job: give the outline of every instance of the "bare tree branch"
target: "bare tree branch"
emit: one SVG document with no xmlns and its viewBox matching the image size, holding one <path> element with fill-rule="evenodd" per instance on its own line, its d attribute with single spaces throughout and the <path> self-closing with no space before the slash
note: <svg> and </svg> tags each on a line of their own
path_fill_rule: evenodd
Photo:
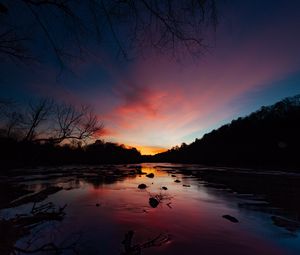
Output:
<svg viewBox="0 0 300 255">
<path fill-rule="evenodd" d="M 0 30 L 0 56 L 21 60 L 26 60 L 36 55 L 34 48 L 36 42 L 44 38 L 62 68 L 66 66 L 66 59 L 82 56 L 85 51 L 84 35 L 89 43 L 95 38 L 98 43 L 109 42 L 113 43 L 124 58 L 129 59 L 131 54 L 150 47 L 161 52 L 170 52 L 176 53 L 184 49 L 192 54 L 198 51 L 202 51 L 206 46 L 204 42 L 205 36 L 204 30 L 210 25 L 215 29 L 218 23 L 217 0 L 211 0 L 164 0 L 90 0 L 82 1 L 60 0 L 27 0 L 13 1 L 5 0 L 0 4 L 0 15 L 4 21 Z M 39 27 L 29 41 L 25 35 L 32 24 Z M 23 9 L 22 18 L 13 17 L 13 10 L 19 10 Z"/>
<path fill-rule="evenodd" d="M 70 104 L 56 103 L 51 99 L 41 99 L 41 100 L 29 103 L 29 105 L 26 110 L 14 107 L 14 105 L 8 101 L 2 100 L 0 102 L 0 129 L 2 137 L 7 137 L 15 136 L 16 132 L 19 136 L 23 135 L 22 141 L 27 142 L 40 142 L 58 144 L 65 141 L 72 142 L 72 140 L 84 141 L 92 139 L 99 136 L 104 127 L 91 107 L 83 105 L 79 107 L 76 107 Z"/>
<path fill-rule="evenodd" d="M 53 103 L 53 101 L 48 99 L 43 99 L 36 103 L 30 103 L 29 107 L 29 111 L 27 115 L 26 124 L 28 126 L 26 136 L 25 134 L 24 141 L 33 141 L 35 138 L 37 134 L 37 130 L 40 125 L 45 121 L 46 121 L 50 114 Z"/>
<path fill-rule="evenodd" d="M 78 111 L 74 106 L 62 104 L 60 105 L 56 104 L 54 108 L 54 118 L 52 119 L 54 128 L 47 137 L 38 137 L 33 141 L 40 142 L 48 142 L 58 144 L 64 141 L 73 139 L 78 140 L 84 140 L 92 138 L 95 135 L 100 133 L 103 128 L 103 124 L 100 124 L 96 115 L 89 106 L 81 106 Z"/>
</svg>

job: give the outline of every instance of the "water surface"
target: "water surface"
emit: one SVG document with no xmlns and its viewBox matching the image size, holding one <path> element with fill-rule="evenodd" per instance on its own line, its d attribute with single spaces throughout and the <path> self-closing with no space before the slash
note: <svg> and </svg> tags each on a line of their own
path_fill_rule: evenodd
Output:
<svg viewBox="0 0 300 255">
<path fill-rule="evenodd" d="M 209 181 L 200 175 L 198 171 L 210 171 L 204 167 L 193 165 L 165 164 L 143 164 L 139 165 L 91 166 L 76 166 L 59 168 L 44 168 L 36 169 L 29 175 L 15 175 L 9 180 L 24 184 L 27 190 L 37 192 L 50 186 L 54 186 L 63 188 L 39 202 L 35 206 L 52 202 L 56 208 L 66 206 L 64 210 L 65 215 L 62 221 L 47 221 L 33 228 L 30 234 L 18 240 L 15 245 L 23 249 L 32 250 L 42 246 L 46 243 L 54 243 L 56 247 L 67 248 L 60 251 L 64 254 L 199 254 L 275 254 L 300 254 L 299 230 L 295 216 L 290 215 L 295 212 L 274 206 L 267 196 L 244 192 L 238 192 L 227 185 Z M 18 214 L 24 214 L 29 213 L 34 203 L 31 202 L 0 210 L 0 217 L 7 219 L 11 218 Z M 149 198 L 157 199 L 158 205 L 154 208 L 149 203 Z M 132 237 L 126 249 L 126 237 L 129 233 Z M 232 222 L 223 215 L 234 217 L 239 222 Z M 141 184 L 145 184 L 148 188 L 142 190 L 137 187 Z M 37 251 L 38 254 L 53 254 L 53 252 Z M 154 173 L 153 179 L 146 176 L 150 173 Z"/>
</svg>

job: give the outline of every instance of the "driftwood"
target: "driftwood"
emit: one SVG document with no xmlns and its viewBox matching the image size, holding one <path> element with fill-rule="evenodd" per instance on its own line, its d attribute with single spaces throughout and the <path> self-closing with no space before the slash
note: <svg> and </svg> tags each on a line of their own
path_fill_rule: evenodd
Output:
<svg viewBox="0 0 300 255">
<path fill-rule="evenodd" d="M 17 215 L 13 218 L 9 219 L 0 219 L 0 254 L 6 255 L 15 254 L 16 252 L 27 253 L 33 253 L 41 251 L 49 251 L 49 248 L 56 252 L 57 247 L 53 244 L 46 244 L 39 248 L 34 250 L 24 250 L 21 248 L 15 246 L 16 242 L 21 238 L 26 236 L 30 234 L 32 229 L 41 224 L 48 221 L 62 221 L 65 215 L 64 209 L 66 208 L 66 205 L 56 210 L 51 202 L 43 205 L 38 206 L 34 205 L 30 213 L 28 214 Z"/>
<path fill-rule="evenodd" d="M 149 193 L 150 197 L 149 196 L 149 201 L 148 201 L 150 206 L 153 208 L 155 208 L 163 201 L 169 200 L 170 201 L 172 197 L 167 194 L 160 192 L 159 194 L 155 194 L 155 195 Z M 168 206 L 170 209 L 169 205 Z"/>
<path fill-rule="evenodd" d="M 170 239 L 169 235 L 165 234 L 160 234 L 154 238 L 150 240 L 140 244 L 136 244 L 134 245 L 132 244 L 132 240 L 134 235 L 134 231 L 130 230 L 125 235 L 125 237 L 122 243 L 124 247 L 124 252 L 121 253 L 121 255 L 140 255 L 142 250 L 142 249 L 160 246 L 170 241 Z"/>
<path fill-rule="evenodd" d="M 26 195 L 33 192 L 26 189 L 26 185 L 17 183 L 19 182 L 18 181 L 13 181 L 6 177 L 0 176 L 0 195 L 1 193 L 0 200 L 0 209 L 6 208 L 10 206 L 11 201 L 15 200 L 20 197 Z M 18 179 L 21 179 L 22 182 L 22 177 Z"/>
<path fill-rule="evenodd" d="M 16 207 L 25 204 L 33 202 L 35 203 L 40 202 L 46 199 L 48 196 L 53 194 L 63 189 L 60 187 L 49 187 L 36 193 L 30 194 L 28 195 L 15 200 L 10 203 L 10 207 Z"/>
</svg>

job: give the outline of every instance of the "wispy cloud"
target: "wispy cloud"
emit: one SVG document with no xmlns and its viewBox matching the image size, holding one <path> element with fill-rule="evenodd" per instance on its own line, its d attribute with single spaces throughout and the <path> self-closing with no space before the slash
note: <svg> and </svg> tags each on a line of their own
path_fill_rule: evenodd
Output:
<svg viewBox="0 0 300 255">
<path fill-rule="evenodd" d="M 197 62 L 189 61 L 178 63 L 160 55 L 150 55 L 145 58 L 139 58 L 123 66 L 115 65 L 106 55 L 105 60 L 97 62 L 94 58 L 89 65 L 78 66 L 78 70 L 85 75 L 90 75 L 89 68 L 95 69 L 95 77 L 99 68 L 101 73 L 105 72 L 109 78 L 105 80 L 89 77 L 77 89 L 72 91 L 51 83 L 53 73 L 45 74 L 46 84 L 32 83 L 30 88 L 40 95 L 48 95 L 77 104 L 86 103 L 92 104 L 105 124 L 104 138 L 130 145 L 139 145 L 145 148 L 151 146 L 162 148 L 175 145 L 184 141 L 189 136 L 200 137 L 204 130 L 208 130 L 222 120 L 227 119 L 238 113 L 234 107 L 236 99 L 250 91 L 263 89 L 268 86 L 272 87 L 272 82 L 286 78 L 291 74 L 300 71 L 300 50 L 299 17 L 294 15 L 277 15 L 273 14 L 259 23 L 253 25 L 251 29 L 247 29 L 247 23 L 240 23 L 240 16 L 232 18 L 231 33 L 228 33 L 229 28 L 225 25 L 218 29 L 216 43 L 216 47 Z M 87 82 L 92 82 L 93 86 Z"/>
<path fill-rule="evenodd" d="M 296 36 L 293 32 L 296 28 L 295 24 L 285 20 L 278 20 L 278 22 L 268 23 L 239 40 L 233 41 L 223 38 L 216 43 L 221 47 L 217 47 L 212 55 L 208 55 L 197 64 L 189 63 L 184 67 L 182 65 L 157 56 L 152 56 L 147 59 L 141 59 L 133 65 L 128 75 L 119 80 L 114 89 L 115 94 L 119 99 L 119 103 L 109 114 L 109 119 L 119 131 L 119 139 L 136 144 L 139 143 L 153 145 L 173 145 L 179 142 L 184 137 L 192 133 L 200 133 L 221 120 L 233 115 L 234 109 L 230 109 L 228 105 L 238 97 L 252 90 L 260 89 L 270 85 L 274 81 L 285 78 L 290 74 L 300 70 L 300 52 L 297 46 L 300 42 L 300 36 Z"/>
</svg>

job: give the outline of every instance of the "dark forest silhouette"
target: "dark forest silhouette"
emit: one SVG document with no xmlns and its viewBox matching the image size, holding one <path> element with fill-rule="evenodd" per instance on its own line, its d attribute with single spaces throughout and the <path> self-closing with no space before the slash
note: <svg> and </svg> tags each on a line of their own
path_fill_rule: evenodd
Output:
<svg viewBox="0 0 300 255">
<path fill-rule="evenodd" d="M 141 154 L 134 148 L 127 148 L 123 145 L 119 145 L 115 143 L 103 142 L 99 140 L 92 144 L 74 147 L 70 144 L 62 145 L 56 145 L 49 143 L 43 143 L 45 144 L 38 143 L 18 141 L 11 139 L 1 138 L 1 167 L 11 168 L 12 167 L 34 166 L 41 165 L 53 165 L 76 164 L 92 164 L 115 163 L 136 163 L 141 161 Z"/>
<path fill-rule="evenodd" d="M 197 139 L 189 145 L 183 144 L 179 147 L 174 147 L 166 152 L 160 153 L 152 157 L 146 157 L 144 160 L 160 162 L 185 162 L 209 164 L 234 165 L 264 167 L 268 166 L 275 167 L 300 167 L 299 151 L 300 141 L 300 95 L 296 96 L 287 98 L 268 107 L 263 107 L 259 110 L 245 117 L 234 120 L 229 124 L 223 126 L 205 135 L 201 139 Z"/>
<path fill-rule="evenodd" d="M 12 110 L 11 103 L 3 101 L 1 105 L 1 130 L 0 134 L 1 148 L 1 166 L 6 168 L 37 165 L 86 164 L 121 163 L 156 162 L 167 162 L 198 163 L 212 165 L 231 165 L 263 167 L 290 167 L 297 168 L 300 164 L 300 159 L 298 155 L 300 140 L 300 94 L 283 100 L 271 106 L 265 107 L 245 117 L 234 120 L 229 124 L 225 125 L 207 134 L 188 145 L 184 143 L 180 146 L 174 147 L 166 152 L 160 153 L 153 156 L 142 156 L 137 149 L 99 140 L 92 142 L 94 138 L 100 135 L 104 125 L 99 123 L 94 114 L 89 108 L 82 107 L 77 110 L 72 105 L 56 104 L 52 101 L 42 100 L 30 105 L 29 110 L 30 114 L 22 113 Z M 48 126 L 48 132 L 44 131 L 46 123 Z M 8 107 L 10 111 L 4 110 Z"/>
<path fill-rule="evenodd" d="M 0 148 L 1 157 L 0 162 L 1 166 L 6 168 L 27 166 L 42 165 L 81 164 L 119 163 L 130 162 L 139 162 L 141 158 L 140 153 L 134 148 L 127 148 L 123 145 L 118 144 L 95 139 L 101 135 L 104 127 L 92 109 L 87 106 L 82 106 L 76 107 L 70 104 L 58 103 L 53 100 L 47 99 L 43 99 L 30 102 L 27 107 L 10 101 L 1 100 L 0 108 L 0 113 L 1 117 L 0 122 Z"/>
</svg>

